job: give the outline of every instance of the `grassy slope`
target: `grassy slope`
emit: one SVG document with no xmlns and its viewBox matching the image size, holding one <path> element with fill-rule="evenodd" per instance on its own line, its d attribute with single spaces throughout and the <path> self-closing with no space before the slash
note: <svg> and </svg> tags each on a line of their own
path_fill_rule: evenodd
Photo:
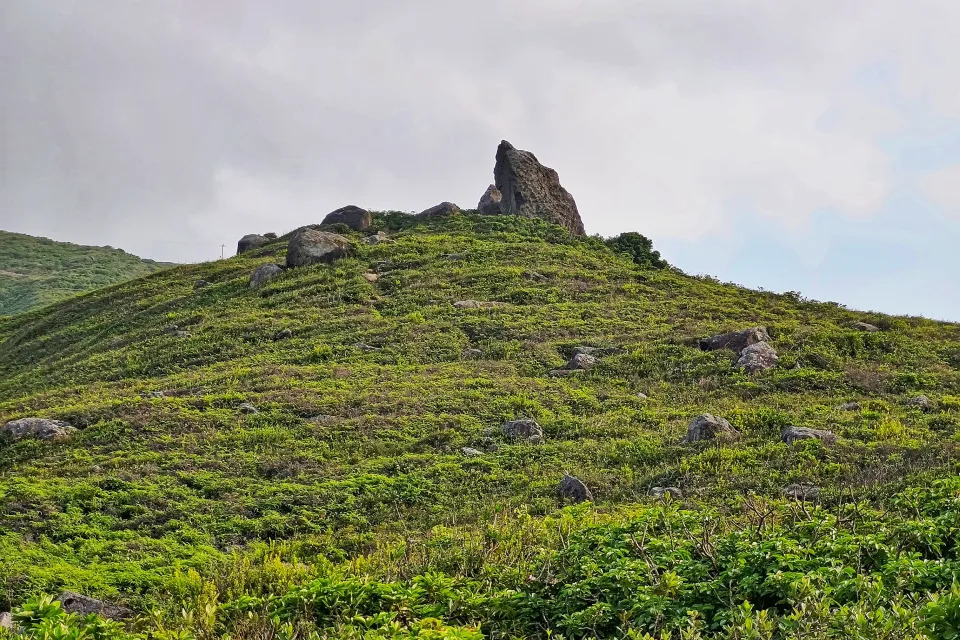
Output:
<svg viewBox="0 0 960 640">
<path fill-rule="evenodd" d="M 522 589 L 529 572 L 562 580 L 563 558 L 572 531 L 657 518 L 660 525 L 679 515 L 645 496 L 652 485 L 681 485 L 690 514 L 714 514 L 734 532 L 753 529 L 764 505 L 793 509 L 779 498 L 785 484 L 803 481 L 821 485 L 826 514 L 860 502 L 880 522 L 894 492 L 955 474 L 960 414 L 960 326 L 914 318 L 893 318 L 744 289 L 674 272 L 642 270 L 593 239 L 575 240 L 536 220 L 467 217 L 418 225 L 387 215 L 377 223 L 399 229 L 395 244 L 372 247 L 357 242 L 356 258 L 287 273 L 257 292 L 247 290 L 247 276 L 258 265 L 282 259 L 283 242 L 229 260 L 170 269 L 0 322 L 0 421 L 33 414 L 67 419 L 84 430 L 70 442 L 0 444 L 0 609 L 33 593 L 68 588 L 120 598 L 132 604 L 201 602 L 215 584 L 222 602 L 243 594 L 282 593 L 295 583 L 336 572 L 396 580 L 432 570 Z M 734 370 L 732 352 L 703 353 L 694 346 L 697 337 L 759 324 L 768 326 L 781 357 L 778 369 L 752 378 Z M 548 434 L 543 446 L 506 444 L 476 460 L 462 457 L 459 447 L 489 445 L 486 430 L 514 417 L 535 417 Z M 746 435 L 733 446 L 679 445 L 690 419 L 703 411 L 725 416 Z M 548 378 L 545 372 L 564 363 L 566 349 L 581 344 L 627 348 L 579 378 Z M 563 510 L 554 490 L 563 470 L 579 476 L 592 488 L 597 504 Z M 835 446 L 780 444 L 779 430 L 789 424 L 833 429 L 841 438 Z M 603 620 L 565 623 L 570 634 L 608 633 L 614 612 Z M 502 310 L 457 310 L 451 303 L 466 298 L 507 302 Z M 922 391 L 938 402 L 931 414 L 904 406 L 904 400 Z M 862 319 L 885 327 L 882 333 L 857 333 L 849 324 Z M 360 276 L 385 259 L 381 280 L 371 285 Z M 258 415 L 242 415 L 236 408 L 245 400 L 261 408 Z M 163 333 L 171 323 L 191 331 L 189 339 Z M 859 399 L 864 410 L 844 413 L 837 404 Z M 491 633 L 488 610 L 471 618 Z M 468 346 L 484 351 L 477 360 L 460 357 Z M 292 329 L 293 339 L 273 341 L 280 329 Z M 199 277 L 214 284 L 194 290 Z M 787 522 L 774 514 L 770 527 Z M 142 397 L 162 389 L 164 398 Z"/>
<path fill-rule="evenodd" d="M 114 283 L 148 274 L 169 265 L 139 258 L 118 249 L 77 245 L 0 230 L 0 316 L 19 313 Z"/>
</svg>

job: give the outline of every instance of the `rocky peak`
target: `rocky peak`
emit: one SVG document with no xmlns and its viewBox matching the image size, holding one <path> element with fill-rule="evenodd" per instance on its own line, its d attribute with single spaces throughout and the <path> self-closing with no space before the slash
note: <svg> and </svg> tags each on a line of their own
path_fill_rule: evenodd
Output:
<svg viewBox="0 0 960 640">
<path fill-rule="evenodd" d="M 585 235 L 585 230 L 574 199 L 560 183 L 557 172 L 541 164 L 533 153 L 517 149 L 504 139 L 498 147 L 494 172 L 496 189 L 501 193 L 500 209 L 503 214 L 543 218 L 567 228 L 573 235 Z"/>
</svg>

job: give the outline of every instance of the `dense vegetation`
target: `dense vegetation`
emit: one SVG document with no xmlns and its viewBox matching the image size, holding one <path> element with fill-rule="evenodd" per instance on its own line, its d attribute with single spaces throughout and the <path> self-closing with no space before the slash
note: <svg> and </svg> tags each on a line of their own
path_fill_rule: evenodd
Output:
<svg viewBox="0 0 960 640">
<path fill-rule="evenodd" d="M 4 231 L 0 231 L 0 316 L 19 313 L 88 291 L 147 274 L 169 265 L 139 258 L 119 249 L 78 245 Z"/>
<path fill-rule="evenodd" d="M 651 246 L 635 238 L 611 247 L 599 238 L 575 238 L 538 219 L 466 216 L 426 221 L 383 213 L 375 221 L 395 242 L 368 246 L 354 233 L 355 256 L 329 265 L 290 270 L 257 291 L 247 288 L 254 267 L 283 259 L 284 240 L 228 260 L 172 268 L 0 322 L 0 421 L 33 415 L 65 419 L 83 430 L 67 442 L 0 442 L 0 609 L 13 608 L 26 637 L 446 638 L 575 637 L 696 638 L 956 638 L 960 630 L 960 326 L 917 318 L 896 318 L 694 278 L 652 261 Z M 777 369 L 751 376 L 736 369 L 734 352 L 698 350 L 701 336 L 765 325 L 781 358 Z M 65 589 L 122 602 L 140 614 L 126 627 L 64 613 L 45 596 Z M 691 417 L 706 412 L 725 417 L 744 434 L 737 442 L 681 444 Z M 588 372 L 550 378 L 578 345 L 619 348 Z M 547 434 L 542 445 L 507 442 L 498 427 L 513 418 L 535 418 Z M 567 506 L 555 490 L 564 471 L 583 479 L 595 501 Z M 833 430 L 839 440 L 782 443 L 779 431 L 788 424 Z M 798 482 L 820 487 L 817 499 L 786 498 L 783 487 Z M 652 486 L 679 486 L 685 497 L 661 500 L 647 495 Z M 458 308 L 452 303 L 467 299 L 506 303 L 499 308 Z M 932 400 L 930 409 L 907 403 L 921 392 Z M 873 322 L 882 332 L 856 331 L 855 321 Z"/>
</svg>

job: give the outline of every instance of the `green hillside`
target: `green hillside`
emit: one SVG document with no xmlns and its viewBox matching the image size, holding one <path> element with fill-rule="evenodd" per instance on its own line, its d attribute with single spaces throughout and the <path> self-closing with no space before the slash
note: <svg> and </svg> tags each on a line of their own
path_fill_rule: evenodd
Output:
<svg viewBox="0 0 960 640">
<path fill-rule="evenodd" d="M 504 638 L 957 638 L 960 621 L 960 325 L 868 313 L 688 276 L 644 255 L 643 242 L 576 238 L 541 220 L 467 215 L 424 221 L 392 212 L 375 216 L 372 230 L 349 234 L 354 256 L 330 264 L 289 270 L 259 289 L 247 287 L 257 266 L 284 260 L 285 239 L 227 260 L 164 270 L 0 322 L 0 423 L 30 415 L 65 420 L 81 430 L 60 443 L 27 438 L 0 442 L 0 611 L 13 609 L 31 638 L 62 638 L 81 631 L 95 638 Z M 731 350 L 701 351 L 697 339 L 764 325 L 780 358 L 776 368 L 752 376 L 738 368 Z M 135 613 L 125 627 L 63 615 L 37 596 L 67 589 L 122 604 Z M 683 444 L 690 420 L 705 412 L 727 419 L 740 438 Z M 532 418 L 543 428 L 543 444 L 507 439 L 500 428 L 505 421 Z M 553 376 L 579 345 L 601 348 L 594 369 Z M 585 482 L 594 500 L 572 505 L 557 489 L 565 471 Z M 833 431 L 837 439 L 781 442 L 781 430 L 792 425 Z M 677 487 L 683 497 L 651 497 L 653 487 Z M 367 244 L 362 236 L 385 230 L 393 242 Z M 503 303 L 490 308 L 453 304 L 465 300 Z M 854 322 L 871 322 L 880 331 L 857 331 Z"/>
<path fill-rule="evenodd" d="M 140 258 L 118 249 L 77 245 L 22 234 L 0 231 L 0 316 L 16 314 L 91 290 L 147 274 L 170 265 Z"/>
</svg>

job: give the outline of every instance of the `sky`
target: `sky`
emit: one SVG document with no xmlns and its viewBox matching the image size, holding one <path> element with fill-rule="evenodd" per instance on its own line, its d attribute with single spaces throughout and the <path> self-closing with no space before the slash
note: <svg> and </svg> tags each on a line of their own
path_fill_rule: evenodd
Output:
<svg viewBox="0 0 960 640">
<path fill-rule="evenodd" d="M 348 3 L 311 0 L 3 0 L 0 11 L 0 229 L 86 244 L 109 245 L 159 260 L 198 261 L 233 254 L 238 237 L 319 222 L 326 213 L 350 202 L 370 209 L 418 211 L 445 200 L 473 208 L 492 179 L 496 145 L 505 138 L 554 168 L 577 202 L 588 232 L 608 236 L 636 230 L 650 237 L 667 260 L 685 271 L 773 291 L 791 291 L 861 309 L 960 320 L 960 42 L 960 3 L 955 0 L 531 0 L 352 0 Z"/>
</svg>

